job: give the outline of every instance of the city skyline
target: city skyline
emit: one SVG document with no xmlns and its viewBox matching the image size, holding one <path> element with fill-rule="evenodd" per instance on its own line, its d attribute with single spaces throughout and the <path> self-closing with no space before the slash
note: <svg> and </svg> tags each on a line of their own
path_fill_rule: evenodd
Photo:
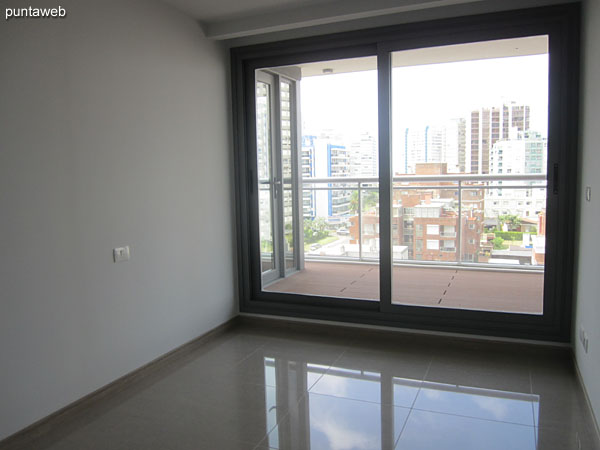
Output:
<svg viewBox="0 0 600 450">
<path fill-rule="evenodd" d="M 402 173 L 405 162 L 403 152 L 405 143 L 404 132 L 406 128 L 424 128 L 428 126 L 436 126 L 454 119 L 464 119 L 467 123 L 467 142 L 471 141 L 469 125 L 472 110 L 497 107 L 513 103 L 530 106 L 530 128 L 547 137 L 548 54 L 525 56 L 402 67 L 392 69 L 392 151 L 394 172 Z M 348 145 L 365 132 L 377 137 L 377 74 L 375 70 L 307 77 L 301 80 L 302 135 L 318 135 L 325 130 L 333 130 L 342 138 L 343 144 Z M 467 147 L 467 160 L 470 154 Z M 411 89 L 402 89 L 408 85 Z"/>
</svg>

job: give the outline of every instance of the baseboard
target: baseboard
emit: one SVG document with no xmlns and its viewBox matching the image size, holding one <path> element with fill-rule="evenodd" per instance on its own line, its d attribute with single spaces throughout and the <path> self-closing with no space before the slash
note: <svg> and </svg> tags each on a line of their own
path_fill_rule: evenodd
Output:
<svg viewBox="0 0 600 450">
<path fill-rule="evenodd" d="M 192 352 L 199 346 L 209 342 L 237 325 L 239 321 L 239 316 L 235 316 L 226 322 L 216 327 L 186 343 L 168 352 L 146 364 L 58 410 L 0 441 L 0 450 L 11 450 L 35 448 L 34 442 L 39 438 L 60 424 L 86 410 L 94 403 L 119 391 L 145 378 L 166 366 Z"/>
<path fill-rule="evenodd" d="M 446 332 L 392 327 L 325 320 L 250 313 L 240 313 L 240 322 L 246 324 L 256 323 L 262 321 L 271 325 L 289 328 L 307 329 L 307 327 L 317 328 L 324 332 L 353 333 L 360 332 L 380 335 L 383 333 L 391 336 L 416 335 L 428 337 L 449 339 L 459 341 L 478 342 L 532 346 L 565 352 L 570 352 L 572 346 L 568 343 L 513 338 Z"/>
<path fill-rule="evenodd" d="M 577 375 L 578 381 L 582 389 L 587 405 L 589 411 L 591 415 L 596 433 L 596 437 L 600 443 L 600 428 L 599 423 L 593 409 L 591 401 L 585 384 L 578 365 L 575 353 L 575 351 L 572 351 L 572 355 L 573 363 Z"/>
</svg>

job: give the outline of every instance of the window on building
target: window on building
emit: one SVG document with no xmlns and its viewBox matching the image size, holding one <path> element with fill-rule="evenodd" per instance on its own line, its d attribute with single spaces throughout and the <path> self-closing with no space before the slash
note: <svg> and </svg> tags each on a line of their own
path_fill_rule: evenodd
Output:
<svg viewBox="0 0 600 450">
<path fill-rule="evenodd" d="M 417 237 L 422 237 L 423 235 L 423 225 L 421 224 L 416 224 L 415 227 L 415 232 Z"/>
<path fill-rule="evenodd" d="M 439 225 L 435 224 L 427 224 L 427 235 L 439 235 Z"/>
<path fill-rule="evenodd" d="M 439 242 L 441 241 L 437 240 L 427 240 L 427 247 L 426 245 L 427 250 L 439 250 L 440 247 Z"/>
</svg>

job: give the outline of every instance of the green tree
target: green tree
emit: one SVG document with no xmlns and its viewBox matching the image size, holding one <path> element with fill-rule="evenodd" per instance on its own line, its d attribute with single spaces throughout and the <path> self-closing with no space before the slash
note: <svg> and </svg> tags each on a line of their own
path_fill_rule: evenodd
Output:
<svg viewBox="0 0 600 450">
<path fill-rule="evenodd" d="M 304 219 L 304 243 L 313 243 L 318 241 L 329 235 L 329 232 L 327 228 L 327 224 L 324 218 L 320 217 L 314 219 Z"/>
<path fill-rule="evenodd" d="M 358 192 L 357 190 L 352 192 L 350 200 L 350 212 L 356 214 L 358 211 Z"/>
<path fill-rule="evenodd" d="M 517 231 L 519 230 L 522 223 L 522 222 L 521 218 L 517 215 L 511 214 L 505 214 L 507 215 L 502 215 L 498 216 L 499 222 L 500 220 L 501 226 L 507 223 L 509 231 Z"/>
<path fill-rule="evenodd" d="M 492 240 L 493 246 L 494 249 L 499 250 L 505 249 L 508 247 L 504 245 L 504 239 L 500 238 L 502 237 L 497 237 Z"/>
<path fill-rule="evenodd" d="M 379 195 L 378 191 L 374 190 L 368 190 L 363 192 L 361 200 L 362 206 L 363 211 L 369 210 L 376 205 L 379 201 Z M 356 214 L 358 211 L 358 191 L 356 190 L 352 192 L 350 200 L 350 212 Z"/>
</svg>

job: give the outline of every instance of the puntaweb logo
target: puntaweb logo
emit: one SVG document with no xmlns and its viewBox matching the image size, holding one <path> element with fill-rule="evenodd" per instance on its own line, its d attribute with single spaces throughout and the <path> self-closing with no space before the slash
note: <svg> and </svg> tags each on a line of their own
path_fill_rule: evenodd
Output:
<svg viewBox="0 0 600 450">
<path fill-rule="evenodd" d="M 66 17 L 67 13 L 66 9 L 61 6 L 54 8 L 37 8 L 30 6 L 29 7 L 19 8 L 5 8 L 5 19 L 6 21 L 14 19 L 25 18 L 62 18 Z"/>
</svg>

